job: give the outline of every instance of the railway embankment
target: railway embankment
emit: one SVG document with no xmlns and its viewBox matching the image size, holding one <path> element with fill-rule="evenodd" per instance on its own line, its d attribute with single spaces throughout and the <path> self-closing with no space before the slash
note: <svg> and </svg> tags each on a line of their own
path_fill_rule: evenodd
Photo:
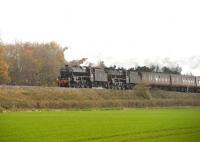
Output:
<svg viewBox="0 0 200 142">
<path fill-rule="evenodd" d="M 71 88 L 49 87 L 23 86 L 0 86 L 0 109 L 7 110 L 23 110 L 46 109 L 89 109 L 95 108 L 99 109 L 103 108 L 131 108 L 154 107 L 169 107 L 196 106 L 200 106 L 200 93 L 190 93 L 180 92 L 166 91 L 155 89 L 143 88 L 140 86 L 133 90 L 117 90 L 95 89 L 83 89 Z"/>
</svg>

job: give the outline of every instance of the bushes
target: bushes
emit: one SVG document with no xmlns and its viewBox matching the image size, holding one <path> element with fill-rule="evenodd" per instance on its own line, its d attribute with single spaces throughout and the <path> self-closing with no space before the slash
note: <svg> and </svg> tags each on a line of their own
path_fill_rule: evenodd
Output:
<svg viewBox="0 0 200 142">
<path fill-rule="evenodd" d="M 139 97 L 143 97 L 145 99 L 151 99 L 152 97 L 148 86 L 144 83 L 140 83 L 134 87 L 134 94 Z"/>
</svg>

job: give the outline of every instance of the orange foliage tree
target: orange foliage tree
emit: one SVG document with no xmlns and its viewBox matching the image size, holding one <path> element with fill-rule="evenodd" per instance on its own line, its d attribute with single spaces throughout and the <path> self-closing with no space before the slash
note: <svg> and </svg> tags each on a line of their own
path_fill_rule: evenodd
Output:
<svg viewBox="0 0 200 142">
<path fill-rule="evenodd" d="M 55 42 L 45 43 L 31 43 L 28 42 L 24 43 L 6 44 L 6 59 L 10 67 L 9 70 L 10 80 L 10 84 L 23 85 L 53 85 L 56 78 L 59 73 L 59 70 L 61 66 L 65 63 L 64 56 L 64 51 L 62 47 L 56 43 Z"/>
<path fill-rule="evenodd" d="M 3 44 L 0 43 L 0 84 L 5 83 L 9 80 L 8 69 L 8 65 L 5 60 L 4 55 L 4 49 Z"/>
</svg>

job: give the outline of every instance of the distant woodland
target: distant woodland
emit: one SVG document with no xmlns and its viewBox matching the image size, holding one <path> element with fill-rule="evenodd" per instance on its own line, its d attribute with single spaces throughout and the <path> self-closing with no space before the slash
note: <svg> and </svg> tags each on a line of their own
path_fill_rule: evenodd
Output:
<svg viewBox="0 0 200 142">
<path fill-rule="evenodd" d="M 67 48 L 63 48 L 55 42 L 43 43 L 36 43 L 24 42 L 26 43 L 19 42 L 12 44 L 5 44 L 0 41 L 0 84 L 19 85 L 27 85 L 48 86 L 52 86 L 56 85 L 55 81 L 58 75 L 59 75 L 59 71 L 62 66 L 68 62 L 64 58 L 64 52 Z M 129 69 L 136 71 L 155 72 L 162 72 L 169 73 L 180 74 L 182 69 L 178 66 L 174 68 L 164 67 L 160 67 L 156 65 L 151 65 L 150 67 L 146 66 L 138 66 Z M 87 58 L 83 58 L 80 60 L 75 60 L 67 63 L 71 64 L 80 64 L 84 62 Z M 106 67 L 103 61 L 100 61 L 98 66 Z M 115 69 L 116 69 L 116 65 L 109 67 Z M 119 68 L 122 69 L 124 68 Z"/>
<path fill-rule="evenodd" d="M 50 86 L 54 84 L 55 84 L 55 80 L 57 75 L 58 75 L 60 67 L 65 63 L 64 56 L 64 50 L 61 46 L 54 42 L 46 43 L 31 43 L 27 42 L 25 43 L 5 44 L 1 43 L 0 46 L 0 84 L 22 85 L 45 85 Z"/>
</svg>

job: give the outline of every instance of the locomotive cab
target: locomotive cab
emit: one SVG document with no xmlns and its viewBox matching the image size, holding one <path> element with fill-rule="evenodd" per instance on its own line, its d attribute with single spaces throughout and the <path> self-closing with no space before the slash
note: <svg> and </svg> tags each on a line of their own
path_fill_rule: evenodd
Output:
<svg viewBox="0 0 200 142">
<path fill-rule="evenodd" d="M 70 78 L 68 67 L 68 65 L 66 65 L 66 66 L 60 69 L 60 74 L 57 79 L 57 82 L 58 86 L 63 87 L 68 87 L 69 86 Z"/>
<path fill-rule="evenodd" d="M 59 86 L 68 87 L 82 88 L 91 87 L 90 76 L 90 71 L 89 67 L 73 66 L 64 65 L 66 66 L 60 70 L 60 77 L 58 78 Z"/>
</svg>

